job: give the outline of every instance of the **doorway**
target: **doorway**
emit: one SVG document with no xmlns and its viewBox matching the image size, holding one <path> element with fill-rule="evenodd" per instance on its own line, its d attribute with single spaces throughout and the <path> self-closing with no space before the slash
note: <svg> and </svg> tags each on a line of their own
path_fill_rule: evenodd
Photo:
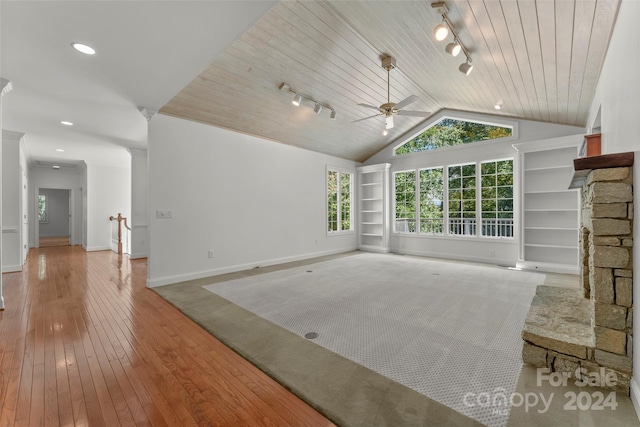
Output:
<svg viewBox="0 0 640 427">
<path fill-rule="evenodd" d="M 71 243 L 71 193 L 69 189 L 61 189 L 39 188 L 36 210 L 38 225 L 39 247 L 58 246 L 69 246 Z"/>
</svg>

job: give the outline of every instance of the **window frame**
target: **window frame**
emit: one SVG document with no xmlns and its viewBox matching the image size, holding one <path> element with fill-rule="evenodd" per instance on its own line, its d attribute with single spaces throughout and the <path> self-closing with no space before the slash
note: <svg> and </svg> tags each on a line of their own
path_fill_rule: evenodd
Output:
<svg viewBox="0 0 640 427">
<path fill-rule="evenodd" d="M 394 158 L 407 158 L 413 156 L 419 156 L 433 154 L 434 151 L 439 153 L 454 150 L 464 149 L 479 143 L 486 145 L 504 143 L 518 140 L 519 130 L 519 123 L 508 119 L 502 120 L 502 119 L 493 121 L 489 120 L 485 117 L 478 117 L 471 113 L 466 113 L 450 114 L 442 113 L 437 115 L 432 119 L 428 121 L 426 125 L 402 140 L 397 144 L 390 147 L 390 155 Z M 402 154 L 396 154 L 396 150 L 422 133 L 441 122 L 443 119 L 449 119 L 500 127 L 511 128 L 512 131 L 511 136 L 485 140 L 480 140 L 464 144 L 438 148 L 433 150 L 427 150 Z"/>
<path fill-rule="evenodd" d="M 327 165 L 325 172 L 325 229 L 327 236 L 331 236 L 342 235 L 351 233 L 355 233 L 355 224 L 354 220 L 355 216 L 355 171 L 348 168 L 331 166 Z M 337 187 L 337 203 L 336 221 L 337 230 L 329 230 L 329 220 L 330 216 L 329 207 L 329 174 L 332 172 L 336 173 Z M 342 188 L 342 176 L 349 174 L 349 223 L 350 227 L 347 231 L 342 229 L 343 223 L 343 211 Z"/>
<path fill-rule="evenodd" d="M 391 183 L 392 197 L 393 226 L 391 228 L 391 233 L 400 236 L 404 236 L 436 238 L 469 239 L 473 240 L 482 239 L 515 242 L 519 232 L 515 225 L 517 205 L 516 200 L 516 185 L 517 165 L 516 158 L 507 156 L 494 159 L 486 159 L 469 162 L 454 163 L 435 166 L 419 167 L 392 171 L 392 179 Z M 487 163 L 500 162 L 503 161 L 511 161 L 513 181 L 512 185 L 513 217 L 512 231 L 511 236 L 494 236 L 482 234 L 482 223 L 483 219 L 482 212 L 482 194 L 481 190 L 482 164 Z M 475 234 L 454 234 L 450 232 L 449 203 L 449 168 L 470 164 L 475 164 L 475 172 L 475 230 Z M 443 173 L 443 232 L 439 234 L 427 232 L 421 232 L 420 190 L 420 170 L 442 169 Z M 412 171 L 416 173 L 415 231 L 397 231 L 396 226 L 396 173 L 406 173 Z"/>
</svg>

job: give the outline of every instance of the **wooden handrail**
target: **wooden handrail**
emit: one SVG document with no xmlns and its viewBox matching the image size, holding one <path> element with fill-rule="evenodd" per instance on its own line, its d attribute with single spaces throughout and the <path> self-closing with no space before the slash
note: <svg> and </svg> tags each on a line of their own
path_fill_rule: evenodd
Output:
<svg viewBox="0 0 640 427">
<path fill-rule="evenodd" d="M 123 217 L 121 213 L 117 213 L 117 217 L 111 216 L 109 218 L 110 221 L 117 219 L 118 223 L 118 254 L 122 254 L 123 253 L 122 246 L 122 223 L 124 220 L 124 226 L 129 230 L 131 230 L 127 223 L 127 218 Z"/>
</svg>

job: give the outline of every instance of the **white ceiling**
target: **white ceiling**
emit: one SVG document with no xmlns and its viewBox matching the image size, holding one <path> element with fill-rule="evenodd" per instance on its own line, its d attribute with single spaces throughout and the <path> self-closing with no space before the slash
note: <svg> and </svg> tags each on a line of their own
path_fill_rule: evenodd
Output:
<svg viewBox="0 0 640 427">
<path fill-rule="evenodd" d="M 435 112 L 445 108 L 495 114 L 494 103 L 505 106 L 497 114 L 508 117 L 584 126 L 619 5 L 619 0 L 447 0 L 451 19 L 473 59 L 474 70 L 467 78 L 456 70 L 463 59 L 449 57 L 443 50 L 446 43 L 433 40 L 432 29 L 441 19 L 428 1 L 316 1 L 126 1 L 0 1 L 1 25 L 0 76 L 10 79 L 15 90 L 3 97 L 3 128 L 26 133 L 31 156 L 41 160 L 62 159 L 119 163 L 128 156 L 123 147 L 142 148 L 146 143 L 146 122 L 136 107 L 141 106 L 175 115 L 354 160 L 363 160 L 424 121 L 415 117 L 396 117 L 396 126 L 386 138 L 381 135 L 381 117 L 354 124 L 350 122 L 376 113 L 356 105 L 359 101 L 377 106 L 386 101 L 386 73 L 380 66 L 380 54 L 390 54 L 397 59 L 398 68 L 391 72 L 391 100 L 397 102 L 414 93 L 421 99 L 407 108 Z M 330 121 L 326 111 L 317 117 L 310 108 L 291 108 L 290 94 L 277 89 L 282 81 L 338 111 L 338 120 Z M 72 41 L 86 42 L 99 52 L 91 58 L 69 48 Z M 74 121 L 74 128 L 61 127 L 60 120 Z"/>
<path fill-rule="evenodd" d="M 13 90 L 2 98 L 2 128 L 25 133 L 29 152 L 34 160 L 84 160 L 90 163 L 121 164 L 130 158 L 125 148 L 146 148 L 147 123 L 136 107 L 158 110 L 209 64 L 227 46 L 246 30 L 276 2 L 269 1 L 0 1 L 0 76 L 11 81 Z M 83 55 L 71 48 L 71 42 L 82 42 L 95 48 L 98 53 L 93 56 Z M 73 127 L 61 126 L 61 119 L 73 122 Z M 64 153 L 55 152 L 56 148 L 65 149 Z"/>
</svg>

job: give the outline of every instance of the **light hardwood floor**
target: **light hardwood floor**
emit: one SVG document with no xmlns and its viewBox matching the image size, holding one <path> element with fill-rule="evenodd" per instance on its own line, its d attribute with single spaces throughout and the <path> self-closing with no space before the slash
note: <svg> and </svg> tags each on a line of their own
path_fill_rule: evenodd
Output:
<svg viewBox="0 0 640 427">
<path fill-rule="evenodd" d="M 33 249 L 23 272 L 3 274 L 5 311 L 0 312 L 0 426 L 26 425 L 51 426 L 97 426 L 140 425 L 166 426 L 195 425 L 326 426 L 334 425 L 299 399 L 218 341 L 154 293 L 145 288 L 146 260 L 131 261 L 111 252 L 86 253 L 78 246 Z"/>
</svg>

